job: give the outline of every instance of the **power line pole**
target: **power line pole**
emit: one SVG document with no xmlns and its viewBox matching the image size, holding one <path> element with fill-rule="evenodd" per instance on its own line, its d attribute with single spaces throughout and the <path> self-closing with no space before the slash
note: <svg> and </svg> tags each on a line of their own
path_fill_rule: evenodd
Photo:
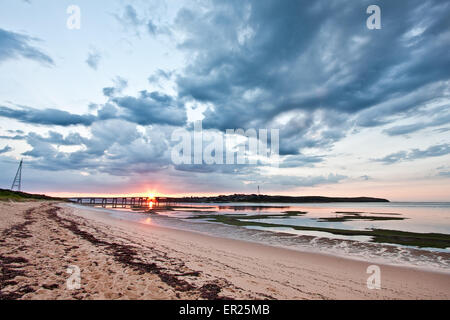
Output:
<svg viewBox="0 0 450 320">
<path fill-rule="evenodd" d="M 16 186 L 17 190 L 17 191 L 21 191 L 21 181 L 22 171 L 23 159 L 22 159 L 19 164 L 19 166 L 15 177 L 12 185 L 11 190 L 13 191 Z"/>
</svg>

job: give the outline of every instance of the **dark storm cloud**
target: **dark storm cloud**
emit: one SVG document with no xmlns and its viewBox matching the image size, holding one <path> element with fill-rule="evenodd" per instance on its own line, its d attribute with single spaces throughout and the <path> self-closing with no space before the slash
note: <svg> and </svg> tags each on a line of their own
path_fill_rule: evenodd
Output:
<svg viewBox="0 0 450 320">
<path fill-rule="evenodd" d="M 79 133 L 72 133 L 68 134 L 65 138 L 61 133 L 50 131 L 49 130 L 48 137 L 44 137 L 35 133 L 29 133 L 27 137 L 27 139 L 35 139 L 40 141 L 58 145 L 71 146 L 81 145 L 83 143 L 83 139 Z"/>
<path fill-rule="evenodd" d="M 185 185 L 185 179 L 188 178 L 193 191 L 204 191 L 203 186 L 208 185 L 213 179 L 216 183 L 210 187 L 209 191 L 239 190 L 252 191 L 256 190 L 256 185 L 266 186 L 268 191 L 270 186 L 274 186 L 280 190 L 286 190 L 293 187 L 338 183 L 346 177 L 337 174 L 314 176 L 298 177 L 278 175 L 272 181 L 270 177 L 262 175 L 258 166 L 226 165 L 173 166 L 171 159 L 171 134 L 175 127 L 151 125 L 146 128 L 144 132 L 138 130 L 137 125 L 123 120 L 114 119 L 94 123 L 91 128 L 90 137 L 83 137 L 76 133 L 70 133 L 65 135 L 52 131 L 44 135 L 31 132 L 22 137 L 32 149 L 22 154 L 30 158 L 25 161 L 29 170 L 42 170 L 46 172 L 65 171 L 82 172 L 93 175 L 106 174 L 112 177 L 135 178 L 152 175 L 166 184 L 170 182 L 174 189 Z M 295 164 L 312 165 L 321 161 L 320 157 L 298 155 L 289 157 L 285 167 Z M 62 145 L 80 147 L 77 151 L 67 152 L 58 147 Z M 232 173 L 234 179 L 229 179 Z"/>
<path fill-rule="evenodd" d="M 274 121 L 270 122 L 270 128 L 280 128 L 280 155 L 295 155 L 300 154 L 300 149 L 311 148 L 327 148 L 335 142 L 345 137 L 347 131 L 348 122 L 345 115 L 332 111 L 325 112 L 319 111 L 291 114 L 287 123 L 283 124 Z M 257 125 L 263 127 L 267 124 L 261 123 Z"/>
<path fill-rule="evenodd" d="M 448 38 L 450 5 L 443 1 L 376 1 L 382 10 L 382 30 L 366 29 L 366 9 L 373 1 L 350 2 L 342 1 L 261 0 L 255 1 L 239 0 L 195 2 L 202 8 L 185 8 L 178 13 L 173 32 L 183 41 L 178 45 L 186 55 L 188 65 L 184 69 L 172 71 L 158 70 L 147 79 L 152 85 L 161 81 L 176 81 L 177 94 L 173 96 L 160 92 L 123 93 L 124 82 L 117 79 L 114 84 L 103 89 L 107 103 L 90 106 L 90 114 L 78 115 L 58 110 L 0 106 L 0 116 L 31 124 L 65 126 L 80 125 L 89 126 L 89 138 L 73 133 L 65 136 L 53 131 L 44 136 L 36 133 L 20 134 L 0 138 L 25 140 L 31 148 L 23 154 L 30 157 L 29 167 L 43 170 L 76 170 L 122 177 L 161 171 L 166 178 L 180 177 L 176 186 L 184 193 L 187 179 L 192 190 L 205 191 L 204 186 L 221 191 L 225 185 L 235 192 L 237 186 L 255 190 L 257 185 L 282 189 L 342 182 L 346 176 L 336 174 L 302 177 L 261 175 L 257 166 L 172 166 L 170 134 L 173 129 L 187 125 L 186 103 L 198 105 L 203 102 L 209 106 L 203 122 L 204 129 L 261 128 L 280 128 L 280 152 L 283 158 L 280 168 L 312 167 L 325 161 L 327 152 L 350 132 L 358 127 L 391 126 L 383 132 L 389 135 L 402 135 L 445 124 L 445 117 L 433 117 L 407 125 L 398 125 L 394 122 L 399 118 L 413 117 L 421 107 L 434 99 L 447 98 L 450 63 Z M 139 34 L 143 29 L 151 35 L 169 32 L 129 4 L 117 18 L 124 26 Z M 449 145 L 443 144 L 428 148 L 396 152 L 376 161 L 387 164 L 449 154 Z M 26 56 L 23 50 L 15 49 L 9 57 Z M 86 62 L 95 69 L 99 62 L 94 57 Z M 74 146 L 78 151 L 68 152 L 58 146 Z M 26 48 L 33 39 L 21 39 Z M 39 55 L 32 59 L 46 62 Z M 0 45 L 0 62 L 4 51 Z M 304 152 L 314 148 L 321 151 Z"/>
<path fill-rule="evenodd" d="M 216 0 L 201 10 L 182 9 L 177 18 L 177 27 L 186 33 L 185 41 L 179 45 L 194 59 L 177 80 L 180 97 L 211 103 L 213 107 L 205 113 L 204 127 L 223 129 L 237 127 L 252 127 L 256 123 L 264 123 L 285 112 L 295 110 L 310 112 L 315 110 L 334 111 L 352 116 L 364 110 L 371 110 L 357 119 L 360 126 L 376 126 L 388 123 L 391 116 L 408 112 L 433 98 L 443 97 L 445 88 L 442 82 L 449 79 L 450 62 L 448 38 L 450 3 L 442 1 L 412 1 L 407 3 L 396 1 L 377 1 L 382 10 L 382 30 L 370 30 L 366 29 L 366 8 L 373 2 L 323 1 L 222 1 Z M 410 102 L 402 103 L 400 98 L 417 92 Z M 329 144 L 346 136 L 335 132 Z M 295 153 L 297 149 L 285 148 L 286 154 Z M 421 33 L 417 31 L 418 26 L 424 28 Z"/>
<path fill-rule="evenodd" d="M 143 125 L 158 124 L 164 124 L 176 126 L 182 126 L 186 124 L 187 118 L 186 110 L 183 104 L 176 100 L 172 97 L 159 92 L 148 92 L 144 90 L 140 92 L 138 97 L 125 96 L 112 99 L 124 112 L 124 118 L 132 122 Z"/>
<path fill-rule="evenodd" d="M 99 121 L 100 120 L 104 120 L 113 119 L 117 118 L 118 108 L 117 108 L 113 105 L 109 103 L 108 103 L 104 105 L 97 111 Z"/>
<path fill-rule="evenodd" d="M 36 42 L 38 39 L 25 35 L 6 30 L 0 28 L 0 63 L 6 60 L 10 59 L 25 58 L 37 61 L 42 63 L 45 65 L 53 65 L 54 63 L 53 59 L 49 56 L 31 44 L 32 42 Z"/>
<path fill-rule="evenodd" d="M 69 170 L 84 170 L 89 172 L 106 173 L 116 176 L 123 176 L 146 172 L 156 171 L 166 167 L 170 161 L 170 150 L 168 140 L 169 130 L 157 127 L 150 129 L 144 134 L 137 129 L 137 125 L 126 121 L 115 119 L 94 123 L 91 128 L 91 137 L 83 137 L 76 133 L 71 133 L 65 136 L 51 130 L 46 137 L 36 133 L 30 133 L 24 138 L 31 149 L 22 154 L 31 158 L 27 163 L 32 168 L 52 171 Z M 79 146 L 77 151 L 69 152 L 61 151 L 58 146 Z"/>
<path fill-rule="evenodd" d="M 6 106 L 0 106 L 0 117 L 3 117 L 17 120 L 21 122 L 40 125 L 51 125 L 64 126 L 79 125 L 90 126 L 95 120 L 95 116 L 91 115 L 78 115 L 70 113 L 69 112 L 56 109 L 45 109 L 41 110 L 23 106 L 20 106 L 14 109 Z"/>
<path fill-rule="evenodd" d="M 411 161 L 419 159 L 442 156 L 450 154 L 450 144 L 441 144 L 439 145 L 432 146 L 424 150 L 417 149 L 413 149 L 409 151 L 402 151 L 391 154 L 379 159 L 374 160 L 386 164 L 392 164 L 404 161 Z"/>
<path fill-rule="evenodd" d="M 141 91 L 137 97 L 129 96 L 122 96 L 118 95 L 127 85 L 127 81 L 119 77 L 114 80 L 116 86 L 104 88 L 103 93 L 111 100 L 103 105 L 97 106 L 97 115 L 91 114 L 79 115 L 56 109 L 38 109 L 22 106 L 18 106 L 13 108 L 0 105 L 0 117 L 14 119 L 24 123 L 42 125 L 69 126 L 77 125 L 90 126 L 96 122 L 113 119 L 119 119 L 126 120 L 132 123 L 143 125 L 163 125 L 184 126 L 187 121 L 187 116 L 185 107 L 183 103 L 170 96 L 160 92 L 154 91 L 153 92 Z"/>
</svg>

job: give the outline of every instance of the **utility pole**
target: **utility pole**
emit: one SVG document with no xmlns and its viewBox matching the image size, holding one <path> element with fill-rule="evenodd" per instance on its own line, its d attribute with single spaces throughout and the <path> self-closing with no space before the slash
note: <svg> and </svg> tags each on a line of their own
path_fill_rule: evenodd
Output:
<svg viewBox="0 0 450 320">
<path fill-rule="evenodd" d="M 22 159 L 19 164 L 19 166 L 15 177 L 11 188 L 12 192 L 14 189 L 15 188 L 17 188 L 17 191 L 21 192 L 21 181 L 22 171 L 23 159 Z"/>
</svg>

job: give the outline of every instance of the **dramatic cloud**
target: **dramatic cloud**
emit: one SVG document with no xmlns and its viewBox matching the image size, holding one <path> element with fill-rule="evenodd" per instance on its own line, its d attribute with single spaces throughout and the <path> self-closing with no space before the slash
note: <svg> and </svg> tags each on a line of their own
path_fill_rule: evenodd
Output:
<svg viewBox="0 0 450 320">
<path fill-rule="evenodd" d="M 382 10 L 382 30 L 368 30 L 366 8 L 374 2 L 367 0 L 356 3 L 347 1 L 271 0 L 201 0 L 160 8 L 158 4 L 125 1 L 123 10 L 113 16 L 124 28 L 125 34 L 92 33 L 96 48 L 83 49 L 77 60 L 82 66 L 73 72 L 82 79 L 87 73 L 98 90 L 96 97 L 89 91 L 49 100 L 44 89 L 35 104 L 25 100 L 30 107 L 20 106 L 21 96 L 0 100 L 0 117 L 15 120 L 27 125 L 23 131 L 2 129 L 0 139 L 21 146 L 10 153 L 16 158 L 22 151 L 31 170 L 81 172 L 92 177 L 101 176 L 106 181 L 121 181 L 118 177 L 148 177 L 165 184 L 171 184 L 175 192 L 256 190 L 257 185 L 266 190 L 285 190 L 347 182 L 373 184 L 382 172 L 394 169 L 383 165 L 450 155 L 450 141 L 445 137 L 450 121 L 449 105 L 450 97 L 450 2 L 436 0 L 400 2 L 396 1 L 377 1 Z M 203 119 L 204 132 L 223 132 L 227 129 L 280 129 L 280 163 L 278 169 L 263 165 L 174 165 L 170 155 L 174 143 L 170 138 L 173 130 L 181 128 L 192 130 L 192 119 Z M 54 61 L 36 47 L 36 38 L 0 29 L 0 63 L 8 59 L 27 58 L 49 65 Z M 87 114 L 69 105 L 38 107 L 47 101 L 82 101 L 86 101 Z M 370 159 L 357 149 L 371 150 L 372 146 L 360 146 L 367 141 L 374 143 L 373 150 L 389 148 L 381 159 Z M 102 65 L 101 73 L 86 72 L 83 62 L 96 71 L 103 60 L 100 52 L 108 52 L 108 64 Z M 422 148 L 404 147 L 409 134 L 418 133 L 414 137 L 414 145 Z M 112 83 L 98 83 L 103 76 L 110 77 L 118 74 L 126 76 L 113 78 Z M 447 177 L 448 168 L 434 169 L 437 176 Z M 386 141 L 369 140 L 381 134 Z M 123 52 L 132 58 L 145 61 L 128 61 Z M 58 48 L 58 55 L 64 57 L 64 48 Z M 116 62 L 117 68 L 105 69 Z M 6 146 L 0 153 L 10 152 Z M 117 45 L 125 39 L 126 46 Z M 117 33 L 117 25 L 110 29 Z M 40 127 L 33 132 L 33 125 Z M 94 184 L 101 182 L 92 178 Z"/>
<path fill-rule="evenodd" d="M 56 125 L 60 126 L 81 125 L 88 126 L 92 124 L 95 119 L 95 117 L 91 115 L 77 115 L 64 111 L 56 109 L 47 109 L 41 110 L 23 106 L 20 106 L 14 109 L 4 106 L 0 106 L 0 116 L 3 117 L 17 120 L 26 123 L 42 125 Z"/>
<path fill-rule="evenodd" d="M 47 137 L 45 137 L 36 133 L 32 132 L 27 135 L 23 134 L 11 136 L 0 136 L 0 139 L 9 140 L 24 140 L 29 142 L 31 146 L 33 141 L 38 141 L 57 145 L 70 146 L 81 145 L 83 142 L 83 138 L 77 133 L 71 133 L 65 137 L 60 133 L 53 131 L 49 131 Z"/>
<path fill-rule="evenodd" d="M 53 65 L 54 63 L 53 59 L 49 56 L 30 44 L 32 42 L 36 42 L 38 39 L 25 35 L 6 30 L 0 28 L 0 63 L 8 59 L 26 58 L 40 62 L 46 65 Z"/>
<path fill-rule="evenodd" d="M 144 132 L 138 130 L 137 125 L 121 120 L 114 119 L 93 124 L 91 128 L 91 137 L 83 137 L 77 133 L 71 133 L 65 136 L 59 133 L 50 131 L 46 137 L 35 133 L 30 133 L 23 138 L 32 149 L 22 154 L 34 159 L 27 162 L 32 168 L 37 169 L 54 171 L 67 170 L 81 170 L 94 173 L 105 173 L 117 176 L 125 176 L 145 172 L 157 171 L 167 167 L 170 162 L 169 134 L 170 130 L 159 127 L 149 128 Z M 57 146 L 77 146 L 79 150 L 70 152 L 59 150 Z"/>
<path fill-rule="evenodd" d="M 213 105 L 205 114 L 204 126 L 212 128 L 251 127 L 271 121 L 274 117 L 293 110 L 308 112 L 323 110 L 326 119 L 328 111 L 351 115 L 364 110 L 372 110 L 364 117 L 359 118 L 358 124 L 365 126 L 385 124 L 388 118 L 415 108 L 429 101 L 443 96 L 447 86 L 442 82 L 449 79 L 450 64 L 448 26 L 449 4 L 441 1 L 414 1 L 408 5 L 398 2 L 383 2 L 383 28 L 375 32 L 366 28 L 365 24 L 368 1 L 355 5 L 349 2 L 309 1 L 288 0 L 284 1 L 208 1 L 201 10 L 184 9 L 178 14 L 177 25 L 186 38 L 179 46 L 193 58 L 191 63 L 177 80 L 180 96 Z M 388 102 L 418 91 L 410 103 Z M 344 137 L 345 131 L 328 140 L 328 145 Z M 300 145 L 287 148 L 286 153 L 297 153 Z M 417 26 L 423 26 L 422 33 L 413 33 Z"/>
<path fill-rule="evenodd" d="M 422 130 L 426 127 L 426 124 L 422 122 L 418 123 L 416 123 L 407 125 L 395 126 L 385 130 L 383 132 L 391 136 L 394 136 L 407 134 Z"/>
<path fill-rule="evenodd" d="M 434 112 L 434 113 L 430 115 L 431 120 L 405 125 L 394 126 L 383 131 L 387 134 L 391 136 L 395 136 L 413 133 L 427 128 L 435 127 L 445 125 L 450 123 L 450 113 L 446 113 L 438 112 L 439 113 Z M 450 110 L 448 106 L 443 107 L 446 111 Z"/>
<path fill-rule="evenodd" d="M 27 137 L 25 138 L 29 141 L 39 141 L 56 145 L 71 146 L 81 145 L 82 144 L 84 140 L 83 139 L 79 133 L 72 133 L 68 134 L 65 138 L 61 133 L 50 131 L 49 130 L 48 137 L 44 137 L 35 133 L 29 133 Z"/>
<path fill-rule="evenodd" d="M 403 161 L 410 161 L 432 157 L 437 157 L 446 155 L 450 154 L 450 144 L 443 144 L 432 146 L 424 150 L 417 149 L 413 149 L 409 151 L 402 151 L 395 153 L 389 155 L 383 158 L 375 160 L 381 162 L 385 164 L 391 164 Z"/>
<path fill-rule="evenodd" d="M 117 96 L 127 85 L 127 81 L 119 77 L 115 79 L 115 86 L 104 88 L 103 92 L 111 101 L 97 108 L 97 115 L 90 114 L 78 115 L 56 109 L 38 109 L 22 106 L 18 106 L 13 108 L 0 105 L 0 117 L 14 119 L 24 123 L 42 125 L 69 126 L 77 125 L 90 126 L 95 122 L 113 119 L 119 119 L 126 120 L 132 123 L 143 125 L 150 125 L 154 124 L 180 126 L 184 126 L 187 121 L 187 115 L 185 107 L 183 103 L 166 94 L 155 91 L 151 92 L 141 91 L 138 97 L 126 96 Z"/>
<path fill-rule="evenodd" d="M 130 121 L 141 125 L 162 124 L 177 126 L 184 126 L 187 120 L 187 116 L 185 107 L 181 102 L 177 101 L 172 97 L 159 92 L 148 92 L 144 90 L 140 92 L 138 97 L 125 96 L 112 99 L 112 101 L 124 110 L 124 118 Z"/>
</svg>

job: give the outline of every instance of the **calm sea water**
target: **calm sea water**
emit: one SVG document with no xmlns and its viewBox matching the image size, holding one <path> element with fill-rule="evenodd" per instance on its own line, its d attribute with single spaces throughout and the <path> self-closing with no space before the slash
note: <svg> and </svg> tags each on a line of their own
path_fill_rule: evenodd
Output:
<svg viewBox="0 0 450 320">
<path fill-rule="evenodd" d="M 303 251 L 325 253 L 373 262 L 420 267 L 450 273 L 450 248 L 439 249 L 435 248 L 420 248 L 395 244 L 372 242 L 372 236 L 343 236 L 327 232 L 295 230 L 287 226 L 302 226 L 349 230 L 385 229 L 421 233 L 433 233 L 450 234 L 450 203 L 427 203 L 393 202 L 391 203 L 373 203 L 283 204 L 227 203 L 185 204 L 171 211 L 163 211 L 153 214 L 126 209 L 94 209 L 109 214 L 113 217 L 140 223 L 193 231 L 210 235 L 260 243 Z M 226 225 L 209 218 L 210 215 L 233 215 L 252 216 L 252 222 L 284 225 L 283 227 L 237 226 Z M 351 219 L 353 215 L 368 217 L 393 217 L 404 220 L 381 220 Z M 307 213 L 298 216 L 282 217 L 285 211 L 301 211 Z M 351 218 L 348 221 L 332 221 L 341 217 Z M 202 219 L 189 219 L 193 217 L 199 217 Z M 269 218 L 263 217 L 270 214 Z M 259 220 L 258 215 L 263 216 Z"/>
</svg>

